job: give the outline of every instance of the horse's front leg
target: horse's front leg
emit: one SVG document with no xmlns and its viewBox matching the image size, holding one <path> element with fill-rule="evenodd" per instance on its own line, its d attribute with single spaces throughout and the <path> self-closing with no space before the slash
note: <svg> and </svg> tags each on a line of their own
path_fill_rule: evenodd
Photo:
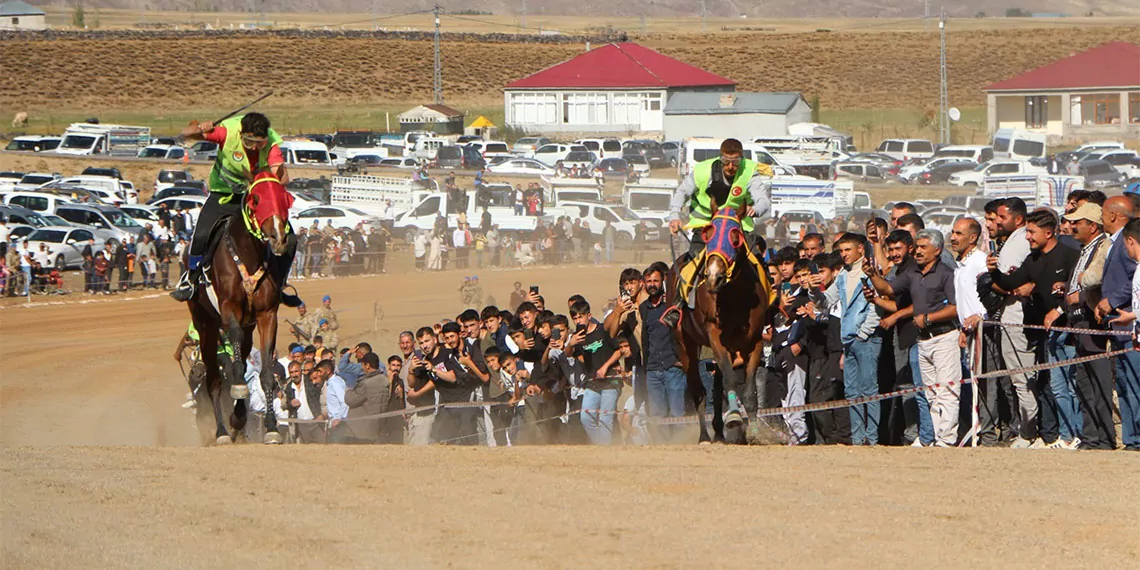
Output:
<svg viewBox="0 0 1140 570">
<path fill-rule="evenodd" d="M 713 433 L 713 443 L 724 443 L 726 440 L 725 436 L 724 405 L 725 398 L 724 387 L 724 377 L 719 364 L 713 375 L 713 388 L 711 396 L 713 403 L 713 416 L 712 420 L 714 435 Z"/>
<path fill-rule="evenodd" d="M 202 361 L 205 366 L 204 388 L 210 398 L 214 413 L 216 426 L 215 439 L 215 444 L 230 444 L 232 440 L 225 426 L 222 404 L 222 375 L 220 374 L 217 348 L 220 341 L 218 331 L 209 326 L 201 327 L 199 323 L 195 323 L 199 331 L 199 343 Z"/>
<path fill-rule="evenodd" d="M 259 335 L 262 364 L 260 379 L 266 400 L 266 411 L 264 417 L 264 423 L 265 433 L 263 437 L 263 444 L 282 444 L 282 438 L 278 430 L 275 411 L 273 404 L 278 388 L 278 383 L 274 377 L 272 364 L 275 353 L 275 344 L 278 324 L 277 317 L 277 310 L 260 313 L 257 318 L 257 327 Z"/>
</svg>

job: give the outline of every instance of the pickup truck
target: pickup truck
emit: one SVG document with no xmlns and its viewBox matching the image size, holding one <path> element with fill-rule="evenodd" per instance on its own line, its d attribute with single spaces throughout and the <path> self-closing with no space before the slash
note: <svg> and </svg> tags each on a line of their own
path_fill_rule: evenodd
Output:
<svg viewBox="0 0 1140 570">
<path fill-rule="evenodd" d="M 588 224 L 588 229 L 596 236 L 601 237 L 607 221 L 616 229 L 616 246 L 625 248 L 631 245 L 638 226 L 644 222 L 646 229 L 646 241 L 656 241 L 661 239 L 663 222 L 659 220 L 642 218 L 624 205 L 603 203 L 594 201 L 564 201 L 558 207 L 547 209 L 546 216 L 566 215 L 573 219 L 579 219 Z"/>
<path fill-rule="evenodd" d="M 1047 168 L 1040 166 L 1036 166 L 1026 161 L 1018 161 L 994 161 L 980 165 L 972 170 L 958 172 L 951 175 L 948 180 L 950 184 L 965 187 L 981 187 L 985 178 L 993 176 L 1016 176 L 1048 174 Z"/>
<path fill-rule="evenodd" d="M 622 194 L 622 204 L 644 219 L 655 220 L 666 223 L 669 216 L 671 198 L 679 183 L 674 179 L 662 179 L 644 178 L 635 183 L 628 183 L 624 186 Z"/>
<path fill-rule="evenodd" d="M 417 204 L 428 194 L 439 192 L 439 185 L 433 179 L 429 185 L 418 183 L 409 178 L 365 175 L 337 176 L 332 178 L 330 203 L 334 205 L 349 206 L 377 215 L 382 215 L 387 205 L 387 201 L 391 200 L 394 208 L 397 212 L 407 210 Z"/>
<path fill-rule="evenodd" d="M 981 186 L 981 194 L 990 199 L 1017 197 L 1023 199 L 1030 208 L 1047 206 L 1059 211 L 1063 210 L 1067 197 L 1072 191 L 1085 189 L 1085 177 L 1077 176 L 1051 175 L 1047 174 L 1006 175 L 987 177 Z"/>
</svg>

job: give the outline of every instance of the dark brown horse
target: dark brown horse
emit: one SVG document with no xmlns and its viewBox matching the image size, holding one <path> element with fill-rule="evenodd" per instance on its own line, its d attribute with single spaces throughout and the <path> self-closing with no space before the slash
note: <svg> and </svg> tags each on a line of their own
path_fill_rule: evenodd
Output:
<svg viewBox="0 0 1140 570">
<path fill-rule="evenodd" d="M 245 365 L 253 345 L 253 330 L 259 331 L 259 348 L 264 363 L 259 377 L 268 401 L 272 399 L 276 383 L 270 364 L 274 354 L 281 286 L 272 276 L 282 274 L 270 267 L 272 263 L 280 263 L 289 246 L 288 210 L 294 200 L 278 179 L 266 172 L 256 176 L 242 205 L 243 213 L 228 218 L 218 230 L 217 245 L 206 260 L 211 285 L 198 287 L 189 305 L 192 318 L 200 336 L 200 352 L 206 368 L 205 388 L 213 405 L 217 444 L 227 444 L 245 427 L 247 412 L 244 398 L 238 398 L 229 422 L 233 432 L 228 432 L 224 420 L 223 399 L 231 396 L 222 392 L 222 379 L 218 371 L 216 347 L 220 341 L 219 332 L 224 331 L 235 351 L 233 396 L 243 396 Z M 281 443 L 281 438 L 276 429 L 277 422 L 271 409 L 265 415 L 265 443 Z"/>
<path fill-rule="evenodd" d="M 699 416 L 701 443 L 726 441 L 725 428 L 740 428 L 742 423 L 740 408 L 746 379 L 754 378 L 761 363 L 763 350 L 762 334 L 771 298 L 771 287 L 767 275 L 757 271 L 749 256 L 749 247 L 740 222 L 743 213 L 728 207 L 718 209 L 714 199 L 710 211 L 716 212 L 710 225 L 703 228 L 701 236 L 706 245 L 702 266 L 696 277 L 695 303 L 691 309 L 686 307 L 674 336 L 678 344 L 681 364 L 687 374 L 689 391 Z M 699 373 L 700 348 L 706 345 L 712 349 L 719 372 L 714 378 L 712 394 L 707 395 Z M 714 406 L 713 421 L 714 439 L 710 440 L 704 412 L 706 397 L 712 397 Z M 676 283 L 676 274 L 681 266 L 679 259 L 671 271 L 669 283 Z M 737 429 L 732 442 L 744 443 L 743 429 Z M 668 291 L 670 304 L 675 302 L 676 286 Z M 764 394 L 763 380 L 758 380 L 757 393 Z M 728 408 L 726 417 L 724 411 L 726 386 Z M 738 370 L 737 362 L 744 362 L 744 371 Z"/>
</svg>

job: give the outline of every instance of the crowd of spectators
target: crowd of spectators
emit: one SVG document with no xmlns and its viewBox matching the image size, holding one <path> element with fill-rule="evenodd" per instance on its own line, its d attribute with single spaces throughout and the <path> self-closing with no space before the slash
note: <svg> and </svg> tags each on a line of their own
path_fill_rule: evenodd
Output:
<svg viewBox="0 0 1140 570">
<path fill-rule="evenodd" d="M 1030 211 L 1018 197 L 987 203 L 984 216 L 959 218 L 949 235 L 927 229 L 911 204 L 894 204 L 888 220 L 872 218 L 860 232 L 840 231 L 832 240 L 813 232 L 767 257 L 778 296 L 767 331 L 766 394 L 757 394 L 751 378 L 744 397 L 746 410 L 872 396 L 912 386 L 926 386 L 906 396 L 810 413 L 788 413 L 774 420 L 790 444 L 951 446 L 966 443 L 1024 448 L 1140 450 L 1140 352 L 1095 359 L 1110 350 L 1130 349 L 1135 341 L 1135 311 L 1140 308 L 1140 276 L 1134 272 L 1140 253 L 1140 195 L 1113 196 L 1081 191 L 1071 194 L 1061 217 L 1046 207 Z M 366 344 L 338 348 L 334 320 L 301 310 L 300 317 L 312 336 L 291 347 L 282 363 L 288 386 L 269 402 L 294 442 L 508 445 L 535 443 L 631 444 L 685 441 L 684 422 L 654 420 L 694 413 L 670 329 L 662 323 L 667 266 L 660 261 L 619 273 L 619 298 L 601 300 L 602 310 L 579 294 L 550 306 L 537 290 L 517 283 L 506 307 L 473 304 L 461 314 L 400 333 L 386 359 Z M 706 388 L 718 370 L 710 357 L 697 366 Z M 978 431 L 973 433 L 969 390 L 978 390 Z M 1118 402 L 1121 442 L 1114 427 L 1114 394 Z M 976 374 L 997 371 L 1000 375 L 963 383 Z M 1086 362 L 1054 366 L 1077 356 L 1093 357 Z M 1078 335 L 1065 327 L 1095 332 Z"/>
</svg>

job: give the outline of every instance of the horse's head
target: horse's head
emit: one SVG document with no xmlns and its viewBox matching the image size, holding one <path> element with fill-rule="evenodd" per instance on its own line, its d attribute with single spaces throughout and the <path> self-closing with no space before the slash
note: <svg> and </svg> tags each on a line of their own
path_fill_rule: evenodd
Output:
<svg viewBox="0 0 1140 570">
<path fill-rule="evenodd" d="M 288 210 L 292 206 L 294 199 L 276 177 L 269 173 L 265 172 L 256 175 L 249 189 L 245 204 L 250 220 L 261 234 L 261 239 L 267 242 L 275 255 L 282 255 L 286 253 L 288 233 Z"/>
<path fill-rule="evenodd" d="M 741 221 L 742 213 L 731 207 L 718 208 L 714 198 L 710 210 L 715 212 L 711 224 L 703 228 L 702 237 L 706 244 L 706 259 L 704 269 L 704 276 L 711 292 L 715 293 L 728 282 L 739 250 L 746 246 Z"/>
</svg>

